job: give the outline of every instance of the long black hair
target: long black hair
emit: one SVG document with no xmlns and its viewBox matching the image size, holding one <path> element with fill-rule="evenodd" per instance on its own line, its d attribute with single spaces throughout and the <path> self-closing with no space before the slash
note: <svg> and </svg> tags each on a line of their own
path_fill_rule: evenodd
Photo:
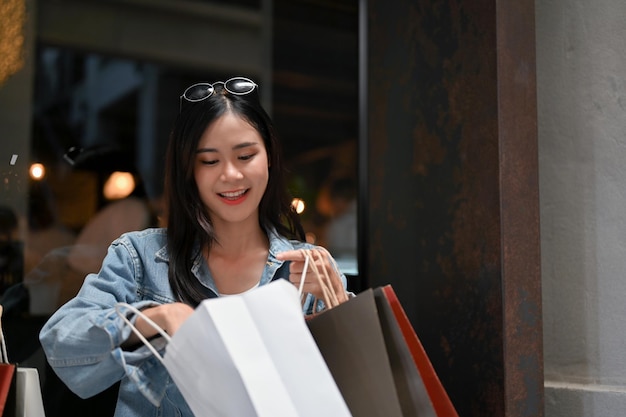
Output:
<svg viewBox="0 0 626 417">
<path fill-rule="evenodd" d="M 291 200 L 285 181 L 286 175 L 282 159 L 280 144 L 272 121 L 260 104 L 257 87 L 250 93 L 243 95 L 232 94 L 218 85 L 214 94 L 204 100 L 192 103 L 182 100 L 180 112 L 176 120 L 170 136 L 166 158 L 165 185 L 165 198 L 167 214 L 167 239 L 169 258 L 168 278 L 174 294 L 181 301 L 196 307 L 206 296 L 203 287 L 193 275 L 191 271 L 193 263 L 203 248 L 211 248 L 216 238 L 210 217 L 200 197 L 194 175 L 194 164 L 198 143 L 203 133 L 210 124 L 221 116 L 229 112 L 245 120 L 258 131 L 264 141 L 269 163 L 269 178 L 266 190 L 259 204 L 259 224 L 265 231 L 274 229 L 280 234 L 291 239 L 304 240 L 304 232 L 298 216 L 292 207 Z"/>
</svg>

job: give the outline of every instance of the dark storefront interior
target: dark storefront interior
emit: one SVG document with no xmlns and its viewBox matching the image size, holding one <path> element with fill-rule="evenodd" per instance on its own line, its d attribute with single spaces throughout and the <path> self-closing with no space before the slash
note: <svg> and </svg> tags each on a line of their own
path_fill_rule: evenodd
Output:
<svg viewBox="0 0 626 417">
<path fill-rule="evenodd" d="M 309 241 L 326 246 L 337 259 L 353 292 L 392 283 L 461 416 L 525 416 L 519 397 L 541 405 L 541 339 L 537 231 L 535 148 L 516 143 L 517 135 L 536 139 L 532 133 L 514 129 L 520 118 L 534 126 L 534 73 L 523 83 L 511 79 L 511 51 L 532 61 L 534 37 L 524 38 L 523 20 L 532 20 L 532 1 L 498 10 L 494 2 L 482 1 L 482 8 L 467 2 L 397 2 L 346 0 L 160 0 L 152 3 L 138 0 L 84 1 L 37 1 L 30 162 L 45 167 L 45 176 L 28 181 L 16 221 L 7 216 L 2 226 L 26 229 L 11 247 L 24 255 L 15 272 L 35 289 L 6 311 L 2 324 L 14 342 L 9 348 L 13 360 L 46 369 L 45 361 L 38 350 L 37 332 L 52 311 L 77 292 L 85 274 L 93 271 L 109 243 L 122 232 L 160 225 L 163 166 L 163 154 L 183 89 L 198 81 L 212 82 L 240 75 L 254 79 L 283 140 L 291 193 L 305 205 L 301 214 Z M 116 387 L 84 401 L 67 391 L 53 374 L 42 373 L 49 383 L 43 387 L 48 416 L 111 416 Z M 106 187 L 123 172 L 135 183 L 126 194 L 110 195 Z M 498 152 L 513 152 L 520 162 L 516 167 L 504 166 Z M 538 311 L 531 324 L 518 322 L 522 311 Z M 512 284 L 528 287 L 523 300 L 511 292 Z M 503 204 L 518 201 L 515 213 Z M 514 255 L 506 250 L 514 242 L 519 249 Z M 529 177 L 528 186 L 514 180 Z"/>
</svg>

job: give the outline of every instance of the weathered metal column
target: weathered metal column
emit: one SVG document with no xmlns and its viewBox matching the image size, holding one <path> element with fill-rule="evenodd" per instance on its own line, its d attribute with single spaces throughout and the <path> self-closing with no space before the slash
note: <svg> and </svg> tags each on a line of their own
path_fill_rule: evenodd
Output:
<svg viewBox="0 0 626 417">
<path fill-rule="evenodd" d="M 362 0 L 362 134 L 360 151 L 361 197 L 361 274 L 369 287 L 392 283 L 461 416 L 543 416 L 543 378 L 535 63 L 534 2 L 530 0 L 507 2 L 488 0 L 431 1 L 427 0 Z"/>
</svg>

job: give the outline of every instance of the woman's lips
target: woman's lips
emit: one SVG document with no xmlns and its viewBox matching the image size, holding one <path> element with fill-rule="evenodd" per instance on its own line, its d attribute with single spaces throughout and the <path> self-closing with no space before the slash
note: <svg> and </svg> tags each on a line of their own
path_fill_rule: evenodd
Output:
<svg viewBox="0 0 626 417">
<path fill-rule="evenodd" d="M 244 189 L 246 190 L 230 191 L 217 194 L 222 200 L 225 204 L 234 205 L 242 203 L 247 197 L 248 189 Z"/>
</svg>

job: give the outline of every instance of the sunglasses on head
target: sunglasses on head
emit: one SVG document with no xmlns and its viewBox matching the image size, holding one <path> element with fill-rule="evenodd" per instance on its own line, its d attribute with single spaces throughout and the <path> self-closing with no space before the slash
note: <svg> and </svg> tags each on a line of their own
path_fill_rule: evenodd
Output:
<svg viewBox="0 0 626 417">
<path fill-rule="evenodd" d="M 248 78 L 242 77 L 234 77 L 224 81 L 220 81 L 212 83 L 196 83 L 187 88 L 180 97 L 180 110 L 182 110 L 182 100 L 184 99 L 189 102 L 195 103 L 206 99 L 212 96 L 215 91 L 215 86 L 221 84 L 228 93 L 235 95 L 245 95 L 250 93 L 257 88 L 257 84 Z"/>
</svg>

